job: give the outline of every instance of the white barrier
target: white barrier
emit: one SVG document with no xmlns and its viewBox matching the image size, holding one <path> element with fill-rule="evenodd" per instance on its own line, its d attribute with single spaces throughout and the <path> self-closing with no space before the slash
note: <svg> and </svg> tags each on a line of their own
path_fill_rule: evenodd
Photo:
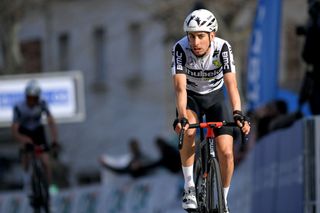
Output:
<svg viewBox="0 0 320 213">
<path fill-rule="evenodd" d="M 32 213 L 32 209 L 30 207 L 28 203 L 28 200 L 26 196 L 24 196 L 24 194 L 20 192 L 11 192 L 13 193 L 8 193 L 0 194 L 0 213 Z"/>
<path fill-rule="evenodd" d="M 184 213 L 181 207 L 181 188 L 182 176 L 172 175 L 166 172 L 162 172 L 151 176 L 135 179 L 120 176 L 115 180 L 107 184 L 96 185 L 72 189 L 61 192 L 52 198 L 52 213 Z M 0 213 L 30 213 L 32 212 L 25 195 L 21 192 L 12 193 L 0 194 Z"/>
</svg>

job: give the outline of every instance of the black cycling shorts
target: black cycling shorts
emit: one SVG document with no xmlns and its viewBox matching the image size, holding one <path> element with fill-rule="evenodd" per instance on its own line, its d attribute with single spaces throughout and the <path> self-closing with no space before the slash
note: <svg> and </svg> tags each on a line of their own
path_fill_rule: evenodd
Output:
<svg viewBox="0 0 320 213">
<path fill-rule="evenodd" d="M 44 145 L 44 147 L 46 147 L 44 151 L 48 151 L 49 150 L 49 146 L 48 146 L 46 138 L 45 129 L 43 126 L 40 126 L 33 130 L 29 130 L 20 126 L 18 132 L 19 130 L 19 133 L 27 136 L 31 138 L 35 145 Z"/>
<path fill-rule="evenodd" d="M 201 121 L 202 116 L 205 115 L 206 122 L 232 121 L 232 117 L 227 107 L 222 89 L 204 95 L 198 94 L 188 90 L 187 93 L 187 109 L 194 111 L 197 115 L 199 120 Z M 222 127 L 220 128 L 215 128 L 214 130 L 215 136 L 223 135 L 227 134 L 233 136 L 234 132 L 234 127 Z"/>
</svg>

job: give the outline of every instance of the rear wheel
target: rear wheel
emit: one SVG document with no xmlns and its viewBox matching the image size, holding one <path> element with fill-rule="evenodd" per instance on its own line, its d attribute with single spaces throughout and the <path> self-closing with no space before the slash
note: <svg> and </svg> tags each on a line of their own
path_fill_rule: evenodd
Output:
<svg viewBox="0 0 320 213">
<path fill-rule="evenodd" d="M 214 157 L 210 162 L 209 172 L 208 174 L 207 199 L 207 203 L 209 211 L 209 213 L 223 213 L 225 207 L 224 202 L 223 189 L 221 177 L 220 168 L 218 160 Z"/>
</svg>

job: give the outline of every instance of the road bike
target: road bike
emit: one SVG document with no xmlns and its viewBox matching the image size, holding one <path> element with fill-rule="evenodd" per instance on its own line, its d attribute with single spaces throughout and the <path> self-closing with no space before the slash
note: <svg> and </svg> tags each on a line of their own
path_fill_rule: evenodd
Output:
<svg viewBox="0 0 320 213">
<path fill-rule="evenodd" d="M 40 158 L 41 154 L 45 151 L 45 147 L 41 145 L 33 145 L 28 148 L 28 154 L 30 157 L 30 163 L 32 171 L 31 176 L 31 185 L 32 193 L 29 197 L 30 199 L 30 203 L 34 210 L 34 213 L 42 213 L 40 212 L 50 213 L 49 198 L 49 186 L 46 172 L 45 167 L 43 163 Z"/>
<path fill-rule="evenodd" d="M 194 175 L 195 181 L 196 197 L 198 205 L 198 209 L 194 210 L 189 210 L 189 212 L 208 213 L 224 213 L 226 209 L 226 205 L 225 205 L 223 188 L 218 158 L 216 154 L 216 145 L 214 139 L 215 137 L 214 132 L 214 128 L 220 128 L 224 126 L 229 127 L 239 127 L 235 122 L 228 122 L 224 121 L 222 122 L 202 122 L 189 125 L 189 129 L 192 128 L 200 128 L 201 131 L 200 136 L 200 141 L 196 141 L 196 153 L 194 167 Z M 184 129 L 182 129 L 179 135 L 179 143 L 178 148 L 181 149 L 183 145 Z M 248 139 L 242 134 L 242 144 Z M 202 130 L 206 130 L 206 134 L 204 138 L 204 131 Z"/>
</svg>

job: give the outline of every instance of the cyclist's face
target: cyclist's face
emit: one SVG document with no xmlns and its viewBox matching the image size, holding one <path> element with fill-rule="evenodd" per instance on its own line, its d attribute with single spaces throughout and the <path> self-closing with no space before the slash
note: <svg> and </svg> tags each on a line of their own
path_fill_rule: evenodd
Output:
<svg viewBox="0 0 320 213">
<path fill-rule="evenodd" d="M 205 32 L 188 32 L 188 39 L 193 52 L 196 56 L 202 56 L 209 52 L 210 48 L 210 43 L 213 39 L 214 38 L 214 34 L 212 31 L 211 33 Z"/>
<path fill-rule="evenodd" d="M 37 96 L 26 96 L 26 101 L 28 106 L 31 107 L 36 106 L 34 105 L 38 104 L 39 100 L 39 97 Z"/>
</svg>

